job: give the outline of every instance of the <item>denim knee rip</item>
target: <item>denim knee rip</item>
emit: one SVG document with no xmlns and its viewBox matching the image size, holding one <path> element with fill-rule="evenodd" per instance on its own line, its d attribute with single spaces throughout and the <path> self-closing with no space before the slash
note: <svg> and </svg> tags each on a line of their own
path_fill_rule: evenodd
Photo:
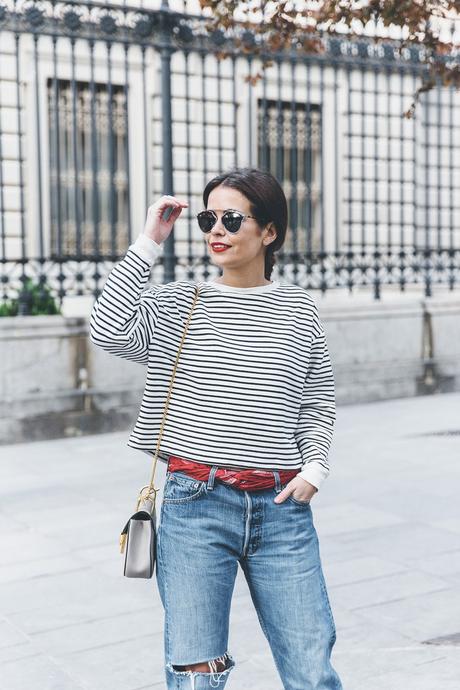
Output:
<svg viewBox="0 0 460 690">
<path fill-rule="evenodd" d="M 235 660 L 227 651 L 225 654 L 208 662 L 211 670 L 210 672 L 205 672 L 189 670 L 181 671 L 176 669 L 173 664 L 169 663 L 168 662 L 167 667 L 171 672 L 180 676 L 189 676 L 191 680 L 191 690 L 195 690 L 195 676 L 209 676 L 210 680 L 210 687 L 217 688 L 219 685 L 231 671 L 235 665 Z M 225 662 L 226 666 L 221 672 L 217 672 L 217 661 Z"/>
</svg>

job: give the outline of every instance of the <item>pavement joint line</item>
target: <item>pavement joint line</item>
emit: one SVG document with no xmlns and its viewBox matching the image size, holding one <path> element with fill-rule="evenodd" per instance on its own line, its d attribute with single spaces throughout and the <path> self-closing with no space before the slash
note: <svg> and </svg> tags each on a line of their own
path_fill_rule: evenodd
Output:
<svg viewBox="0 0 460 690">
<path fill-rule="evenodd" d="M 36 658 L 37 657 L 43 657 L 44 655 L 42 651 L 38 651 L 38 652 L 30 654 L 13 659 L 7 660 L 3 660 L 2 663 L 2 667 L 5 665 L 9 664 L 13 664 L 23 660 Z M 2 648 L 5 649 L 7 648 Z"/>
<path fill-rule="evenodd" d="M 390 599 L 382 601 L 377 602 L 373 604 L 367 604 L 367 605 L 349 608 L 350 611 L 362 610 L 399 602 L 406 601 L 411 598 L 418 598 L 422 594 L 427 595 L 444 591 L 448 591 L 452 589 L 452 587 L 447 586 L 445 587 L 441 587 L 421 593 L 399 597 L 395 599 Z"/>
<path fill-rule="evenodd" d="M 49 632 L 55 632 L 61 630 L 66 630 L 77 626 L 90 624 L 94 623 L 98 623 L 102 621 L 110 621 L 114 619 L 121 618 L 127 615 L 130 615 L 134 613 L 145 613 L 146 609 L 145 604 L 142 608 L 133 610 L 133 609 L 115 614 L 111 616 L 100 616 L 96 618 L 87 619 L 74 622 L 64 625 L 51 628 L 46 628 L 39 630 L 35 630 L 31 633 L 24 633 L 28 635 L 36 635 L 45 634 Z M 4 619 L 13 626 L 14 624 L 10 622 L 9 618 Z M 153 613 L 156 609 L 152 608 L 151 612 Z M 41 610 L 41 607 L 35 610 Z M 20 628 L 17 629 L 22 632 Z"/>
<path fill-rule="evenodd" d="M 126 637 L 122 639 L 115 640 L 111 642 L 103 644 L 89 646 L 91 647 L 77 649 L 70 651 L 65 652 L 65 657 L 72 657 L 81 654 L 120 645 L 122 643 L 127 643 L 139 640 L 139 635 L 132 637 Z M 152 633 L 143 633 L 142 640 L 146 640 L 157 637 L 162 633 L 156 632 Z M 46 649 L 43 649 L 43 653 L 46 653 Z M 39 640 L 37 643 L 39 644 Z"/>
<path fill-rule="evenodd" d="M 374 647 L 366 647 L 362 646 L 358 649 L 340 649 L 334 650 L 334 654 L 353 654 L 357 655 L 370 652 L 378 654 L 381 653 L 393 652 L 397 653 L 401 652 L 420 651 L 424 651 L 424 648 L 421 646 L 425 643 L 421 642 L 417 645 L 413 645 L 393 647 L 389 647 L 383 646 L 378 648 Z M 445 646 L 452 650 L 452 652 L 454 651 L 453 646 Z"/>
<path fill-rule="evenodd" d="M 382 575 L 368 578 L 364 578 L 359 580 L 354 580 L 338 584 L 328 584 L 328 589 L 337 589 L 367 582 L 378 582 L 386 579 L 396 575 L 405 574 L 410 570 L 410 568 L 406 568 L 402 570 L 393 571 L 386 575 Z M 432 575 L 432 573 L 425 573 L 428 575 Z"/>
</svg>

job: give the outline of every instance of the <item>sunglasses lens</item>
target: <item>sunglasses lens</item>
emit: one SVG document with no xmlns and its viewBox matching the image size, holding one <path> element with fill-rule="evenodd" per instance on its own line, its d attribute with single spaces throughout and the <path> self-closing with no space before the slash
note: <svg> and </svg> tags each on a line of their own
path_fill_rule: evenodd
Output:
<svg viewBox="0 0 460 690">
<path fill-rule="evenodd" d="M 224 213 L 222 217 L 222 222 L 227 231 L 232 233 L 236 233 L 239 229 L 241 225 L 243 217 L 240 213 L 232 211 L 227 211 L 229 212 Z"/>
<path fill-rule="evenodd" d="M 216 221 L 215 215 L 208 211 L 204 211 L 197 214 L 197 218 L 199 226 L 202 231 L 206 233 L 210 231 Z"/>
</svg>

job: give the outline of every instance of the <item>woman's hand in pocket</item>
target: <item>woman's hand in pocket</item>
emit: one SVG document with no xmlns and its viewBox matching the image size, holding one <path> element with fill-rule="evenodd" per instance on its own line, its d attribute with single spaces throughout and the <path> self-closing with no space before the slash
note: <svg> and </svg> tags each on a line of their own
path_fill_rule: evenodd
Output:
<svg viewBox="0 0 460 690">
<path fill-rule="evenodd" d="M 303 478 L 296 476 L 288 482 L 288 483 L 274 499 L 275 503 L 282 503 L 290 494 L 295 499 L 299 501 L 309 501 L 317 491 L 318 489 Z"/>
</svg>

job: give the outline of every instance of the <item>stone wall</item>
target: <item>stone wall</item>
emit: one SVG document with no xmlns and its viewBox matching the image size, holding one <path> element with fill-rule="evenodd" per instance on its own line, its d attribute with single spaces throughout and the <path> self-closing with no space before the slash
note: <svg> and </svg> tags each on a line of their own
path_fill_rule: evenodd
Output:
<svg viewBox="0 0 460 690">
<path fill-rule="evenodd" d="M 2 364 L 1 391 L 0 444 L 130 429 L 134 423 L 140 404 L 146 370 L 145 366 L 110 355 L 91 343 L 88 336 L 88 318 L 56 316 L 2 317 L 0 321 L 0 356 Z M 445 293 L 441 296 L 427 298 L 411 295 L 395 295 L 377 303 L 364 295 L 316 297 L 334 369 L 337 405 L 460 390 L 460 295 Z"/>
</svg>

